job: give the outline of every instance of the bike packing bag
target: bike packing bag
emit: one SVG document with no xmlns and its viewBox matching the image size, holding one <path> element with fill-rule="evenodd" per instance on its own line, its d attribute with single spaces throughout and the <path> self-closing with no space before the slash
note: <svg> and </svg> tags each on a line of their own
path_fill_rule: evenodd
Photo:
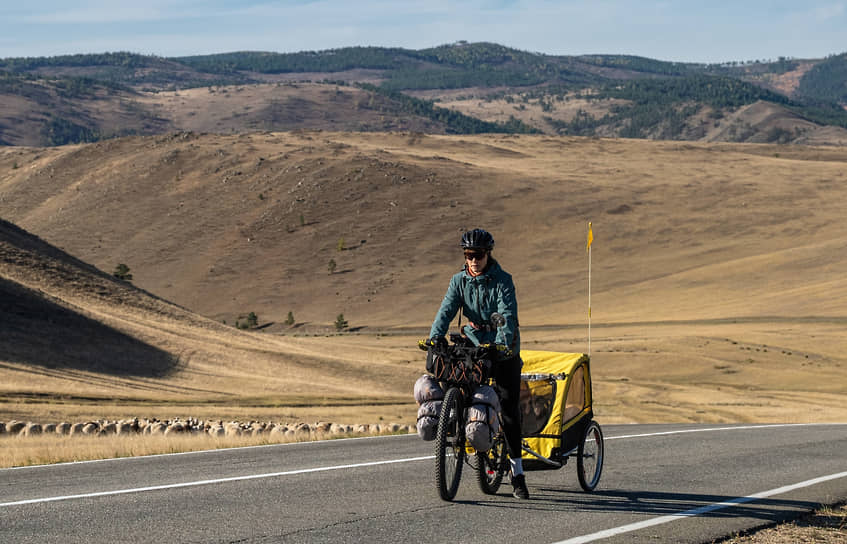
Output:
<svg viewBox="0 0 847 544">
<path fill-rule="evenodd" d="M 435 440 L 437 431 L 439 416 L 442 405 L 442 400 L 433 400 L 423 402 L 418 409 L 416 426 L 419 437 L 426 441 Z"/>
<path fill-rule="evenodd" d="M 420 405 L 427 401 L 440 400 L 444 398 L 444 392 L 437 381 L 432 375 L 424 374 L 414 383 L 414 397 L 417 403 Z"/>
<path fill-rule="evenodd" d="M 483 385 L 476 389 L 471 400 L 471 405 L 467 411 L 465 434 L 468 441 L 475 450 L 485 453 L 491 449 L 494 437 L 499 431 L 499 423 L 498 414 L 500 410 L 499 396 L 491 386 Z"/>
</svg>

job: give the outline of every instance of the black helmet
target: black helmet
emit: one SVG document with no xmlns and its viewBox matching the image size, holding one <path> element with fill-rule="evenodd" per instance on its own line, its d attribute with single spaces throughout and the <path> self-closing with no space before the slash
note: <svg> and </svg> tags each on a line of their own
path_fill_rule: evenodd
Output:
<svg viewBox="0 0 847 544">
<path fill-rule="evenodd" d="M 493 249 L 495 244 L 493 237 L 490 233 L 482 229 L 476 229 L 465 232 L 462 237 L 461 245 L 464 250 L 484 250 L 489 251 Z"/>
</svg>

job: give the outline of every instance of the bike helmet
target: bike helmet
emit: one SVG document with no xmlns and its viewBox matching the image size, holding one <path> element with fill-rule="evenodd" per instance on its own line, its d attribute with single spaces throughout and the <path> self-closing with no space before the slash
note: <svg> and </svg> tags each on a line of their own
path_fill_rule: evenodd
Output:
<svg viewBox="0 0 847 544">
<path fill-rule="evenodd" d="M 482 250 L 489 251 L 493 249 L 495 244 L 493 237 L 490 233 L 482 229 L 476 229 L 465 232 L 462 237 L 461 244 L 462 248 L 466 250 Z"/>
</svg>

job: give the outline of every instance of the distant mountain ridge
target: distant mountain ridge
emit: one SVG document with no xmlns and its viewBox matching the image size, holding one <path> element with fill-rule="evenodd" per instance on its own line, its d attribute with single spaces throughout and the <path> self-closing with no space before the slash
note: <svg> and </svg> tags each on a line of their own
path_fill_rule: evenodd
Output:
<svg viewBox="0 0 847 544">
<path fill-rule="evenodd" d="M 715 128 L 734 141 L 839 143 L 847 126 L 847 53 L 820 59 L 794 59 L 716 64 L 678 63 L 624 55 L 557 56 L 521 51 L 496 44 L 460 42 L 421 50 L 374 47 L 352 47 L 315 52 L 284 53 L 246 52 L 167 58 L 122 52 L 50 57 L 0 59 L 0 145 L 52 145 L 91 141 L 115 136 L 210 128 L 212 132 L 314 128 L 338 129 L 344 115 L 344 130 L 407 130 L 433 133 L 536 132 L 555 134 L 690 140 L 702 139 Z M 194 89 L 208 89 L 205 99 L 218 92 L 232 96 L 247 86 L 275 85 L 280 91 L 252 99 L 236 96 L 227 118 L 211 120 L 198 92 L 185 101 L 193 119 L 185 119 L 172 103 L 176 95 Z M 784 113 L 778 123 L 768 126 L 741 125 L 734 131 L 718 125 L 758 101 L 774 105 Z M 258 114 L 296 108 L 296 115 Z M 355 100 L 356 108 L 347 107 L 335 100 Z M 295 100 L 299 107 L 281 107 Z"/>
</svg>

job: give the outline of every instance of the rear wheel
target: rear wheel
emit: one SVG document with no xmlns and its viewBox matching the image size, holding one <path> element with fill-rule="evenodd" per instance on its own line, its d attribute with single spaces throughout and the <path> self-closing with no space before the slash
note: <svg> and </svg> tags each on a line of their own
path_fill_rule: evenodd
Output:
<svg viewBox="0 0 847 544">
<path fill-rule="evenodd" d="M 592 420 L 584 433 L 581 441 L 578 446 L 577 467 L 579 483 L 584 491 L 589 492 L 593 491 L 599 482 L 602 470 L 604 455 L 604 444 L 602 432 L 599 425 Z"/>
<path fill-rule="evenodd" d="M 465 441 L 460 390 L 456 388 L 450 388 L 444 398 L 439 418 L 436 440 L 436 483 L 441 499 L 449 501 L 454 498 L 458 489 L 465 453 Z"/>
<path fill-rule="evenodd" d="M 478 481 L 481 489 L 484 493 L 493 495 L 497 492 L 500 486 L 508 464 L 505 438 L 501 432 L 497 435 L 491 449 L 487 453 L 477 452 L 477 469 Z"/>
</svg>

